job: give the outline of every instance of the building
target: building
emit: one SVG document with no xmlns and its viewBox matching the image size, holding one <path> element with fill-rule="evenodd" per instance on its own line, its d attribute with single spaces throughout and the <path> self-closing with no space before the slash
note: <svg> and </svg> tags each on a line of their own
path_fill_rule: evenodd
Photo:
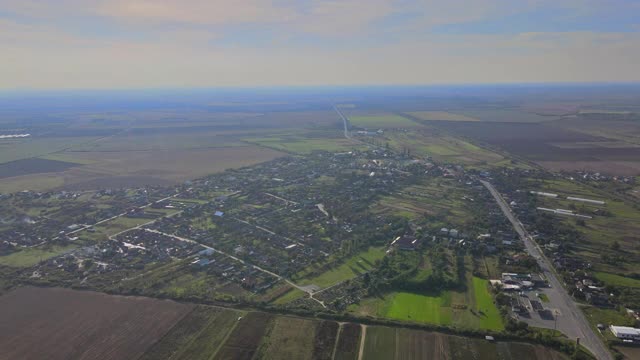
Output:
<svg viewBox="0 0 640 360">
<path fill-rule="evenodd" d="M 611 325 L 610 327 L 611 331 L 617 338 L 627 340 L 631 340 L 640 341 L 640 329 L 631 327 L 621 326 L 617 326 Z"/>
<path fill-rule="evenodd" d="M 420 242 L 418 239 L 413 236 L 409 235 L 404 235 L 402 236 L 397 238 L 393 241 L 391 245 L 396 247 L 401 250 L 405 250 L 414 251 L 418 246 Z"/>
</svg>

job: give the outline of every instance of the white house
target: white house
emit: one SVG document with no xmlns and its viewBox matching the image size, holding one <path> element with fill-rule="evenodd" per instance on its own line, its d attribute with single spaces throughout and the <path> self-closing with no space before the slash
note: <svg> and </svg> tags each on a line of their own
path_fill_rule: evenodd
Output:
<svg viewBox="0 0 640 360">
<path fill-rule="evenodd" d="M 613 334 L 619 339 L 632 340 L 640 341 L 640 329 L 631 327 L 621 326 L 617 326 L 611 325 L 610 328 Z"/>
</svg>

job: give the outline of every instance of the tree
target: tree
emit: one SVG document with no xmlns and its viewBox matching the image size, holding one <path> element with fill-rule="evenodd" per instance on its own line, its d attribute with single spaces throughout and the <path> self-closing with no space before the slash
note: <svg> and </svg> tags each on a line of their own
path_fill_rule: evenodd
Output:
<svg viewBox="0 0 640 360">
<path fill-rule="evenodd" d="M 621 250 L 620 249 L 620 245 L 618 241 L 614 241 L 610 246 L 611 249 L 615 251 Z"/>
</svg>

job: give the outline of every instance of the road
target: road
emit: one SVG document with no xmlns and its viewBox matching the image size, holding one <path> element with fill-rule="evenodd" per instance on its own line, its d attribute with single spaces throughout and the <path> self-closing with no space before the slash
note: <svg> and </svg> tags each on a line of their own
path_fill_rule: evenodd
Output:
<svg viewBox="0 0 640 360">
<path fill-rule="evenodd" d="M 555 307 L 554 312 L 558 313 L 557 325 L 557 329 L 572 339 L 580 338 L 580 343 L 594 354 L 597 359 L 604 360 L 612 360 L 614 359 L 602 340 L 597 336 L 584 315 L 573 300 L 568 294 L 557 277 L 550 263 L 538 245 L 527 232 L 520 221 L 515 216 L 506 202 L 495 188 L 489 182 L 480 180 L 480 181 L 490 192 L 523 241 L 528 253 L 536 258 L 541 269 L 551 285 L 551 289 L 545 289 L 544 293 L 549 297 L 550 303 Z"/>
<path fill-rule="evenodd" d="M 344 134 L 345 138 L 350 139 L 351 139 L 351 137 L 348 130 L 348 121 L 347 119 L 337 107 L 336 105 L 332 104 L 333 107 L 335 111 L 336 111 L 343 121 L 344 127 Z"/>
</svg>

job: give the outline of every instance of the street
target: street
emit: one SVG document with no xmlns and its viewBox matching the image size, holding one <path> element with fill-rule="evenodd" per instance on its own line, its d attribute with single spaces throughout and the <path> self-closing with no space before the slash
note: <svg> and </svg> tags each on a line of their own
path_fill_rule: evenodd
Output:
<svg viewBox="0 0 640 360">
<path fill-rule="evenodd" d="M 528 253 L 536 258 L 541 270 L 548 280 L 551 287 L 543 291 L 548 296 L 550 307 L 553 313 L 557 313 L 557 329 L 573 340 L 579 337 L 581 346 L 582 345 L 592 352 L 597 359 L 606 360 L 614 359 L 611 354 L 603 342 L 596 334 L 577 305 L 568 294 L 557 277 L 550 263 L 540 248 L 526 231 L 520 221 L 516 219 L 506 202 L 494 187 L 487 181 L 479 180 L 490 192 L 499 205 L 505 215 L 509 220 L 520 237 L 523 241 Z M 555 320 L 547 320 L 553 329 Z M 539 326 L 544 325 L 544 322 L 536 325 Z M 538 313 L 531 316 L 536 318 Z"/>
</svg>

